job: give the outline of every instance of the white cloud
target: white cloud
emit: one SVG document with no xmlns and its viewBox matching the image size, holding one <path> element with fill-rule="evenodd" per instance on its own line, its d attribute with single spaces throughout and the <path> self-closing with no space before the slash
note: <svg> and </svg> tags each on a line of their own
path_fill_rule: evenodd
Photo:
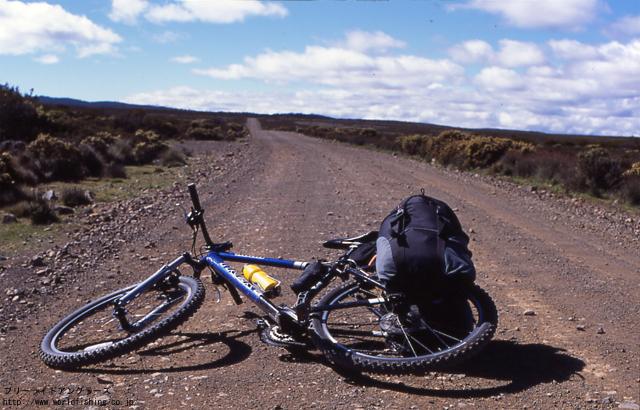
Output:
<svg viewBox="0 0 640 410">
<path fill-rule="evenodd" d="M 401 48 L 405 47 L 405 43 L 392 37 L 385 33 L 380 31 L 371 32 L 356 30 L 347 33 L 344 45 L 347 49 L 365 52 L 370 50 L 383 51 L 393 48 Z"/>
<path fill-rule="evenodd" d="M 496 58 L 500 65 L 508 67 L 513 67 L 535 65 L 542 64 L 545 59 L 543 53 L 537 45 L 533 43 L 510 40 L 505 39 L 500 41 L 501 48 L 496 57 Z"/>
<path fill-rule="evenodd" d="M 112 8 L 109 17 L 111 20 L 128 24 L 134 24 L 137 20 L 138 16 L 146 10 L 149 6 L 149 2 L 146 0 L 112 0 Z"/>
<path fill-rule="evenodd" d="M 462 67 L 446 59 L 431 59 L 410 55 L 386 56 L 371 55 L 361 51 L 340 47 L 307 46 L 303 52 L 285 51 L 268 51 L 253 57 L 245 57 L 243 64 L 232 64 L 226 67 L 194 70 L 194 73 L 225 80 L 250 78 L 273 82 L 305 81 L 317 84 L 345 87 L 375 86 L 392 88 L 405 86 L 409 84 L 427 86 L 435 82 L 452 81 L 463 75 Z"/>
<path fill-rule="evenodd" d="M 465 64 L 474 63 L 489 63 L 500 66 L 511 67 L 538 65 L 544 63 L 545 59 L 544 54 L 540 48 L 534 43 L 517 41 L 508 39 L 499 40 L 500 49 L 496 52 L 490 44 L 484 41 L 475 39 L 463 42 L 452 47 L 448 50 L 451 57 L 454 61 Z"/>
<path fill-rule="evenodd" d="M 199 61 L 199 59 L 193 56 L 189 55 L 182 55 L 184 56 L 180 56 L 172 57 L 170 61 L 181 64 L 191 64 Z"/>
<path fill-rule="evenodd" d="M 464 4 L 449 7 L 454 10 L 461 8 L 475 9 L 503 16 L 508 24 L 519 27 L 530 28 L 549 27 L 571 29 L 576 29 L 593 20 L 600 7 L 600 0 L 594 0 L 491 0 L 471 0 Z"/>
<path fill-rule="evenodd" d="M 636 97 L 640 95 L 640 49 L 640 39 L 625 44 L 614 42 L 607 43 L 598 47 L 599 58 L 579 61 L 567 68 L 567 73 L 574 78 L 590 79 L 598 84 L 597 91 L 599 95 L 610 96 Z"/>
<path fill-rule="evenodd" d="M 302 52 L 273 51 L 247 58 L 240 64 L 207 70 L 206 73 L 220 79 L 252 78 L 277 84 L 262 92 L 227 92 L 180 87 L 137 94 L 127 97 L 128 102 L 164 105 L 204 110 L 245 111 L 266 113 L 285 112 L 315 113 L 339 117 L 420 121 L 466 127 L 502 127 L 557 132 L 620 135 L 637 135 L 640 128 L 640 70 L 640 40 L 599 44 L 567 43 L 557 40 L 554 50 L 555 57 L 537 65 L 511 68 L 497 65 L 499 52 L 493 52 L 477 74 L 464 73 L 461 67 L 447 60 L 434 60 L 412 55 L 390 55 L 378 56 L 337 47 L 307 47 Z M 301 82 L 303 91 L 296 91 L 280 85 L 290 81 Z"/>
<path fill-rule="evenodd" d="M 43 3 L 25 3 L 17 1 L 0 0 L 0 54 L 19 55 L 40 52 L 61 52 L 68 46 L 74 47 L 79 57 L 84 57 L 94 54 L 100 54 L 111 53 L 115 51 L 115 45 L 122 40 L 117 34 L 110 30 L 94 23 L 86 17 L 72 14 L 60 6 Z"/>
<path fill-rule="evenodd" d="M 184 35 L 180 33 L 168 30 L 155 34 L 151 38 L 156 42 L 162 44 L 174 43 L 184 37 Z"/>
<path fill-rule="evenodd" d="M 254 16 L 267 16 L 284 17 L 288 15 L 288 11 L 281 3 L 263 2 L 255 0 L 245 0 L 241 1 L 233 0 L 218 0 L 212 1 L 190 0 L 182 0 L 162 5 L 155 5 L 149 8 L 145 13 L 145 17 L 154 23 L 199 21 L 213 23 L 232 23 L 244 21 L 247 17 Z"/>
<path fill-rule="evenodd" d="M 640 15 L 636 15 L 634 16 L 630 15 L 621 18 L 616 21 L 608 27 L 605 31 L 607 33 L 614 36 L 635 36 L 640 35 Z"/>
<path fill-rule="evenodd" d="M 477 40 L 469 40 L 456 45 L 449 49 L 449 54 L 454 61 L 465 64 L 483 61 L 487 61 L 493 58 L 493 49 L 491 45 L 485 41 L 475 39 Z"/>
<path fill-rule="evenodd" d="M 513 90 L 522 89 L 525 84 L 520 75 L 514 70 L 494 66 L 482 69 L 480 73 L 475 77 L 475 81 L 482 87 L 489 90 Z"/>
<path fill-rule="evenodd" d="M 576 41 L 577 40 L 562 39 L 564 40 L 550 40 L 548 43 L 556 56 L 562 59 L 569 60 L 579 60 L 588 59 L 596 57 L 598 53 L 596 47 Z"/>
<path fill-rule="evenodd" d="M 53 54 L 47 54 L 34 58 L 35 61 L 40 63 L 43 64 L 49 65 L 58 63 L 60 61 L 58 57 L 59 56 L 57 56 Z"/>
</svg>

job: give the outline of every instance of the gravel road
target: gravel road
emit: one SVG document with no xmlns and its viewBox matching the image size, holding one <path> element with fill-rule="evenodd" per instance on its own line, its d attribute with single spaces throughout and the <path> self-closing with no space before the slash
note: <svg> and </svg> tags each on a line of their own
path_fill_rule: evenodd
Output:
<svg viewBox="0 0 640 410">
<path fill-rule="evenodd" d="M 58 244 L 33 244 L 40 260 L 25 251 L 1 263 L 0 326 L 0 394 L 4 400 L 21 400 L 18 407 L 35 408 L 35 399 L 64 400 L 113 400 L 108 408 L 334 408 L 345 409 L 372 408 L 620 408 L 636 409 L 640 394 L 640 251 L 640 222 L 637 215 L 487 177 L 445 170 L 413 159 L 285 132 L 263 131 L 256 120 L 248 120 L 252 136 L 245 142 L 190 142 L 190 148 L 198 153 L 170 190 L 143 193 L 140 198 L 100 206 L 78 220 L 83 225 Z M 237 252 L 304 259 L 339 256 L 319 245 L 323 239 L 375 230 L 382 218 L 403 198 L 424 188 L 427 194 L 449 202 L 472 238 L 471 247 L 479 273 L 477 282 L 491 294 L 499 308 L 500 322 L 495 339 L 478 357 L 450 371 L 419 376 L 355 376 L 336 372 L 314 351 L 299 356 L 261 344 L 254 324 L 258 310 L 247 303 L 236 307 L 224 291 L 218 304 L 211 284 L 207 281 L 208 300 L 187 324 L 147 348 L 108 363 L 74 372 L 51 371 L 37 358 L 39 339 L 62 315 L 93 297 L 137 280 L 190 246 L 190 233 L 173 204 L 186 201 L 186 181 L 197 181 L 210 229 L 215 239 L 233 240 Z M 267 270 L 287 284 L 293 280 L 298 271 Z M 277 303 L 292 303 L 294 295 L 286 288 Z M 2 408 L 16 408 L 16 402 L 3 402 Z"/>
</svg>

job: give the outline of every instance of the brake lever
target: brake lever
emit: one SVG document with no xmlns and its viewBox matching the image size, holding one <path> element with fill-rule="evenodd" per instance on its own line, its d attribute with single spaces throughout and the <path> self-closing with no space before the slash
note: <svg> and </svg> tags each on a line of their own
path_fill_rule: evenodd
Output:
<svg viewBox="0 0 640 410">
<path fill-rule="evenodd" d="M 175 206 L 179 208 L 182 211 L 183 217 L 186 221 L 188 217 L 188 213 L 185 207 L 180 203 L 176 203 Z"/>
</svg>

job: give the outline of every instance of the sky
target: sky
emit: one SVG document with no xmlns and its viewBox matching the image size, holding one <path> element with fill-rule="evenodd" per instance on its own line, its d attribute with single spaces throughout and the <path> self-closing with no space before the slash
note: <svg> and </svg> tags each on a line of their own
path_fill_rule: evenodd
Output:
<svg viewBox="0 0 640 410">
<path fill-rule="evenodd" d="M 290 1 L 218 0 L 128 0 L 22 1 L 0 0 L 0 81 L 34 94 L 97 101 L 109 100 L 211 111 L 236 111 L 266 113 L 315 113 L 341 118 L 389 119 L 475 128 L 504 128 L 579 134 L 640 136 L 640 0 L 608 0 Z"/>
</svg>

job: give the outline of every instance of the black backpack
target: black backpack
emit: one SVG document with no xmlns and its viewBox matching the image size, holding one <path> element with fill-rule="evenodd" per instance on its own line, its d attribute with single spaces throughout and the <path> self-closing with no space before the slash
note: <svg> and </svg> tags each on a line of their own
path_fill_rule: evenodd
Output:
<svg viewBox="0 0 640 410">
<path fill-rule="evenodd" d="M 388 291 L 399 291 L 409 294 L 422 295 L 427 291 L 436 291 L 444 289 L 463 281 L 474 282 L 476 272 L 471 258 L 472 254 L 468 248 L 469 238 L 463 230 L 457 217 L 451 208 L 444 202 L 422 194 L 409 197 L 400 203 L 396 210 L 390 213 L 382 222 L 376 244 L 377 252 L 376 269 L 378 276 Z"/>
</svg>

